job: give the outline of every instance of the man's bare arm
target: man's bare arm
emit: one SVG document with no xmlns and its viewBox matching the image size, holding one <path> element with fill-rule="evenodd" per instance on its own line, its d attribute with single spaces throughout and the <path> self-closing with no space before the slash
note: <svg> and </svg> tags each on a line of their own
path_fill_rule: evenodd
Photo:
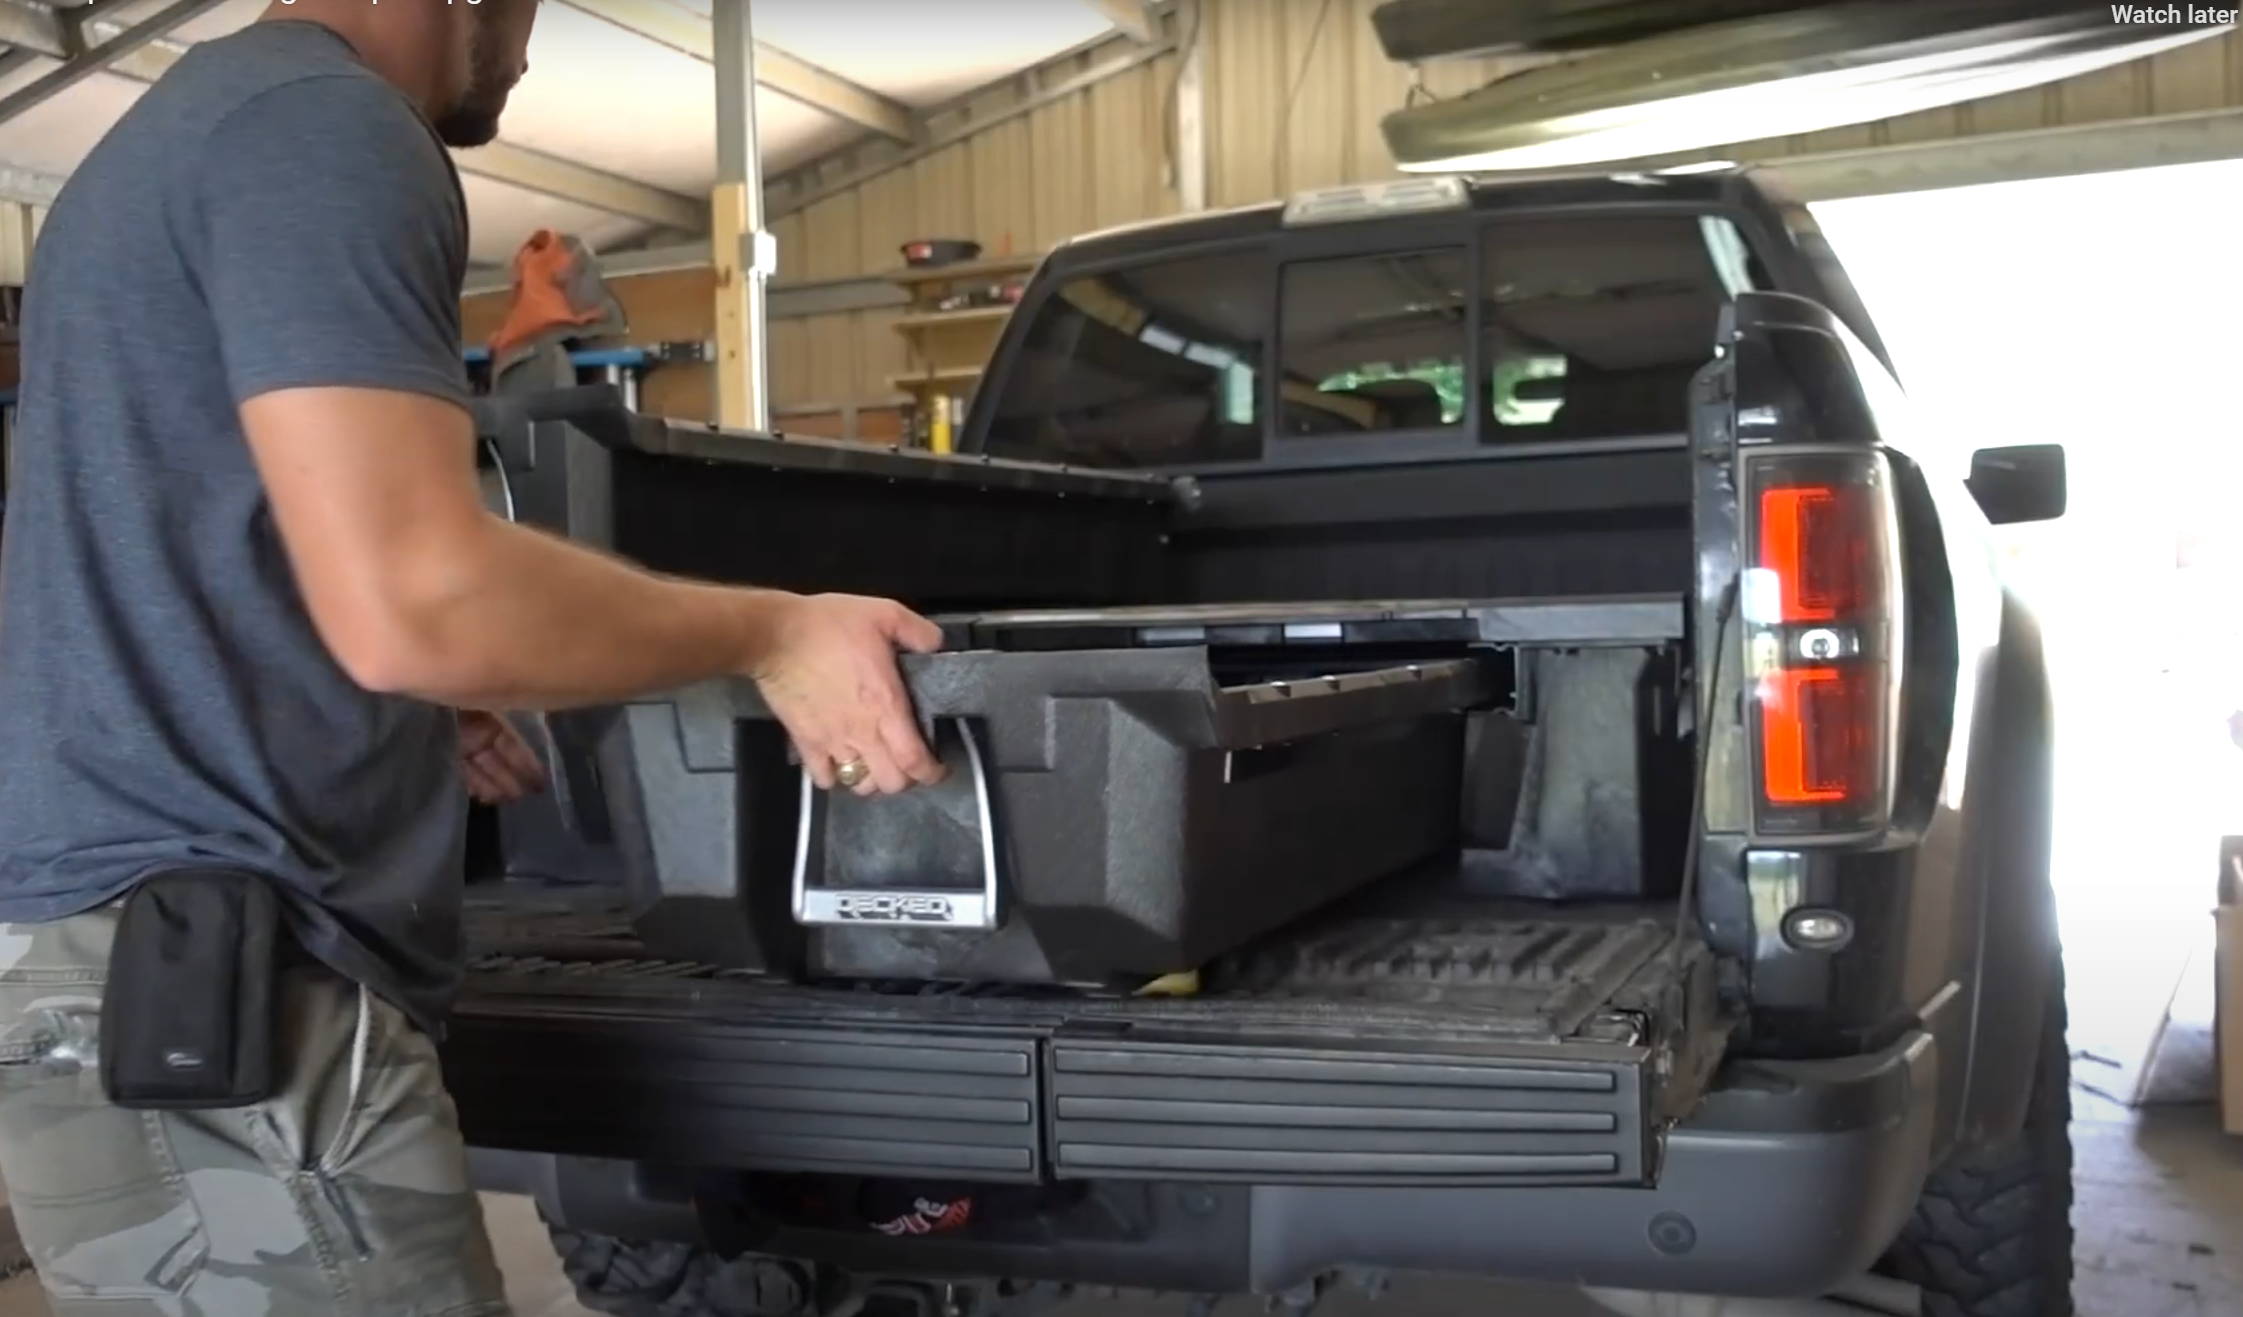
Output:
<svg viewBox="0 0 2243 1317">
<path fill-rule="evenodd" d="M 363 686 L 460 707 L 550 709 L 611 702 L 726 674 L 755 677 L 816 770 L 819 756 L 865 759 L 888 790 L 940 776 L 919 740 L 893 664 L 895 649 L 932 649 L 940 632 L 897 604 L 715 586 L 667 579 L 493 516 L 484 508 L 474 475 L 474 440 L 468 416 L 455 405 L 413 394 L 352 388 L 306 388 L 263 394 L 242 405 L 244 428 L 312 620 L 339 663 Z"/>
<path fill-rule="evenodd" d="M 791 596 L 673 582 L 492 516 L 484 509 L 474 477 L 474 439 L 465 413 L 438 400 L 379 390 L 303 389 L 264 395 L 243 406 L 244 427 L 313 620 L 340 664 L 365 687 L 463 707 L 559 708 L 617 700 L 658 688 L 758 668 Z"/>
</svg>

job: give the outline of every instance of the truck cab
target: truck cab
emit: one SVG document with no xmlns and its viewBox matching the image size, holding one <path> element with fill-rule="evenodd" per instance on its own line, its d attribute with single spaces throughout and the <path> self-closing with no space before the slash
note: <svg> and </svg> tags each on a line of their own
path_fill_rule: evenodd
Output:
<svg viewBox="0 0 2243 1317">
<path fill-rule="evenodd" d="M 1400 1267 L 1581 1284 L 1600 1290 L 1796 1296 L 1842 1290 L 1872 1271 L 1958 1314 L 2000 1289 L 2069 1295 L 2061 964 L 2048 885 L 2049 693 L 2037 622 L 1996 573 L 1989 527 L 2062 513 L 2061 450 L 1962 447 L 1910 411 L 1873 324 L 1807 212 L 1741 171 L 1505 181 L 1422 178 L 1092 234 L 1055 250 L 1021 298 L 951 457 L 715 430 L 630 415 L 597 391 L 492 399 L 481 428 L 514 514 L 674 573 L 895 596 L 938 618 L 951 642 L 905 672 L 958 785 L 913 804 L 829 802 L 804 783 L 750 685 L 730 682 L 548 721 L 555 797 L 501 818 L 495 859 L 472 890 L 471 970 L 444 1059 L 487 1183 L 535 1193 L 588 1300 L 618 1312 L 821 1312 L 875 1295 L 945 1311 L 1097 1286 L 1312 1299 L 1335 1279 Z M 1989 1166 L 2029 1188 L 2028 1210 L 1988 1227 L 1939 1206 L 1987 1192 Z"/>
</svg>

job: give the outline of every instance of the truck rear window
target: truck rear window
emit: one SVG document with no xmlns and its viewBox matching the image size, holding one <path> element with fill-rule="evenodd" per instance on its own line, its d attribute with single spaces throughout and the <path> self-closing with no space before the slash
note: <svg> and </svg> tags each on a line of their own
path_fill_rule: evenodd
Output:
<svg viewBox="0 0 2243 1317">
<path fill-rule="evenodd" d="M 1479 243 L 1279 263 L 1283 238 L 1112 269 L 1070 280 L 1041 303 L 998 387 L 983 450 L 995 455 L 1104 467 L 1161 467 L 1257 461 L 1313 440 L 1446 437 L 1483 444 L 1668 434 L 1686 427 L 1688 379 L 1711 355 L 1720 307 L 1737 292 L 1768 283 L 1735 226 L 1720 217 L 1659 213 L 1490 221 Z"/>
</svg>

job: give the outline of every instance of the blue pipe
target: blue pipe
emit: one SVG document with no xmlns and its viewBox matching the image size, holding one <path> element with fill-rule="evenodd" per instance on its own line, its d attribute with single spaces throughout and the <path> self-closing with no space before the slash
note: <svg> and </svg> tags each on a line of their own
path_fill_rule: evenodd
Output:
<svg viewBox="0 0 2243 1317">
<path fill-rule="evenodd" d="M 644 367 L 651 363 L 651 356 L 646 350 L 637 348 L 577 350 L 571 353 L 572 362 L 581 367 Z"/>
</svg>

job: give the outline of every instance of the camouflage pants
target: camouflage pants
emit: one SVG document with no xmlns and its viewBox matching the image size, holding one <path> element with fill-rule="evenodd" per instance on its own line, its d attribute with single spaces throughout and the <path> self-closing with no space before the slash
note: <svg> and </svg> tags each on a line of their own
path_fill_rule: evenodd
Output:
<svg viewBox="0 0 2243 1317">
<path fill-rule="evenodd" d="M 267 1104 L 230 1111 L 125 1111 L 106 1102 L 98 1076 L 98 1013 L 117 913 L 112 908 L 49 924 L 0 926 L 0 1171 L 23 1238 L 57 1317 L 502 1317 L 510 1313 L 433 1043 L 390 1005 L 323 969 L 290 970 L 285 981 L 279 1047 L 286 1074 L 282 1092 Z"/>
</svg>

